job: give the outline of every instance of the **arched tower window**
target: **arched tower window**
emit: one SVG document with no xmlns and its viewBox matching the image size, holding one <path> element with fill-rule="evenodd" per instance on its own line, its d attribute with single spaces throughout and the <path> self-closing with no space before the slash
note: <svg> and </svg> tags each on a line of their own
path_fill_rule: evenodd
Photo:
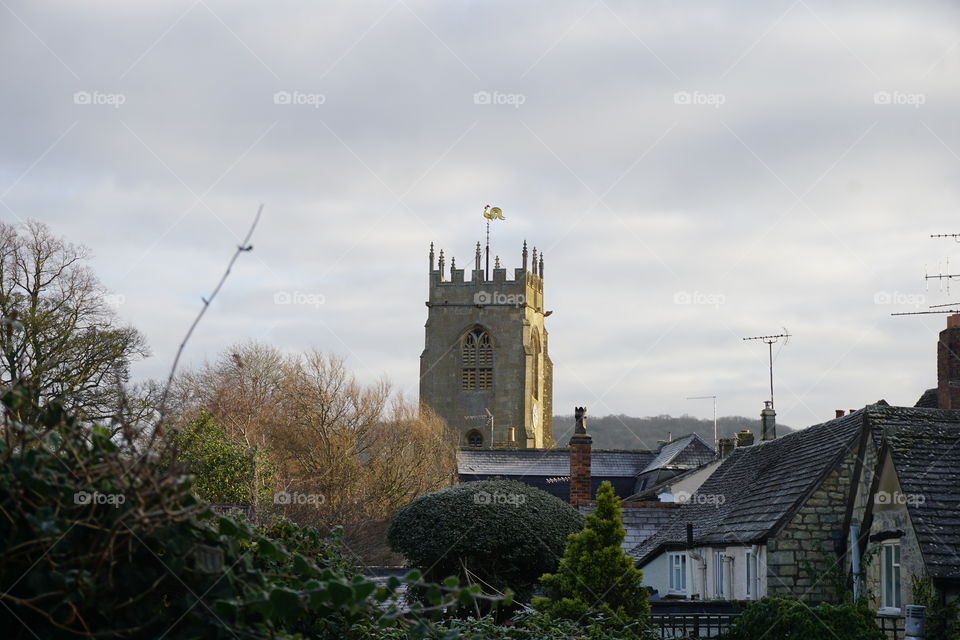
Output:
<svg viewBox="0 0 960 640">
<path fill-rule="evenodd" d="M 532 379 L 533 397 L 539 400 L 540 382 L 540 371 L 541 349 L 540 338 L 538 332 L 534 332 L 532 340 L 532 353 L 533 357 L 532 370 Z"/>
<path fill-rule="evenodd" d="M 467 446 L 474 448 L 481 448 L 483 445 L 483 436 L 479 431 L 475 430 L 471 430 L 467 435 Z"/>
<path fill-rule="evenodd" d="M 462 375 L 462 390 L 487 390 L 492 389 L 493 375 L 493 354 L 489 334 L 484 330 L 478 327 L 465 334 L 461 341 Z"/>
</svg>

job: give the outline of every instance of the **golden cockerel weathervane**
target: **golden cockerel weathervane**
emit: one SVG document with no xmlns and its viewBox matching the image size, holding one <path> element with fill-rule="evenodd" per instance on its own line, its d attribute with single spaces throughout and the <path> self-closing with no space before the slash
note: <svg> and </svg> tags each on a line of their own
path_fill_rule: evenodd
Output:
<svg viewBox="0 0 960 640">
<path fill-rule="evenodd" d="M 489 280 L 490 275 L 489 270 L 490 242 L 490 222 L 494 220 L 505 220 L 501 207 L 493 207 L 485 205 L 482 216 L 486 219 L 486 242 L 485 279 Z M 478 247 L 478 260 L 479 258 L 479 245 Z"/>
</svg>

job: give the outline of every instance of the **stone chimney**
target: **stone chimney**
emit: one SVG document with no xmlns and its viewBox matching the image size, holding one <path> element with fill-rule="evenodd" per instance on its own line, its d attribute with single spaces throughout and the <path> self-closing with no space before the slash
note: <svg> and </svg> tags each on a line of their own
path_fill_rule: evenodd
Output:
<svg viewBox="0 0 960 640">
<path fill-rule="evenodd" d="M 721 459 L 727 458 L 734 450 L 736 442 L 736 438 L 719 438 L 718 443 L 719 455 Z"/>
<path fill-rule="evenodd" d="M 939 409 L 947 409 L 960 410 L 960 314 L 954 314 L 947 317 L 947 328 L 939 333 L 937 366 L 938 376 L 937 396 Z"/>
<path fill-rule="evenodd" d="M 570 504 L 575 507 L 588 502 L 592 499 L 591 480 L 591 461 L 592 439 L 586 430 L 586 407 L 575 407 L 576 424 L 574 434 L 569 441 L 570 457 Z"/>
<path fill-rule="evenodd" d="M 738 432 L 736 438 L 738 447 L 752 446 L 754 443 L 754 436 L 751 430 L 742 430 Z"/>
<path fill-rule="evenodd" d="M 776 438 L 776 432 L 775 421 L 776 413 L 772 406 L 772 401 L 765 401 L 765 406 L 761 413 L 761 427 L 762 441 L 771 440 Z"/>
</svg>

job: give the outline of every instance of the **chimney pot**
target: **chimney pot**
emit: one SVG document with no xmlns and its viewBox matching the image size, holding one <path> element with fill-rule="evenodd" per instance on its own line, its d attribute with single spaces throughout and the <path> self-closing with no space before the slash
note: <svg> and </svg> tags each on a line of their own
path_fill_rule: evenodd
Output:
<svg viewBox="0 0 960 640">
<path fill-rule="evenodd" d="M 728 457 L 733 451 L 735 446 L 736 440 L 735 438 L 720 438 L 718 442 L 719 454 L 721 459 Z"/>
<path fill-rule="evenodd" d="M 775 439 L 776 437 L 775 421 L 776 413 L 772 405 L 772 401 L 764 401 L 765 406 L 761 413 L 761 437 L 763 441 Z"/>
</svg>

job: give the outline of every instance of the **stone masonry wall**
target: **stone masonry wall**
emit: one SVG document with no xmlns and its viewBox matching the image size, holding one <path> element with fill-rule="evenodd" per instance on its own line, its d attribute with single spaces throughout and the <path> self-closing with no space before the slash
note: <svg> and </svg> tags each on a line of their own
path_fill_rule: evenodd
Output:
<svg viewBox="0 0 960 640">
<path fill-rule="evenodd" d="M 834 541 L 830 533 L 837 531 L 847 540 L 850 532 L 842 531 L 851 485 L 859 450 L 855 448 L 826 478 L 780 533 L 767 541 L 767 594 L 772 595 L 789 595 L 809 602 L 832 601 L 837 588 L 833 576 L 845 574 L 848 570 L 845 558 L 838 558 L 834 550 Z M 864 471 L 874 469 L 875 457 L 872 441 L 868 439 L 865 457 Z M 861 518 L 862 499 L 858 497 L 854 517 Z M 868 491 L 869 482 L 858 486 L 858 493 Z"/>
</svg>

